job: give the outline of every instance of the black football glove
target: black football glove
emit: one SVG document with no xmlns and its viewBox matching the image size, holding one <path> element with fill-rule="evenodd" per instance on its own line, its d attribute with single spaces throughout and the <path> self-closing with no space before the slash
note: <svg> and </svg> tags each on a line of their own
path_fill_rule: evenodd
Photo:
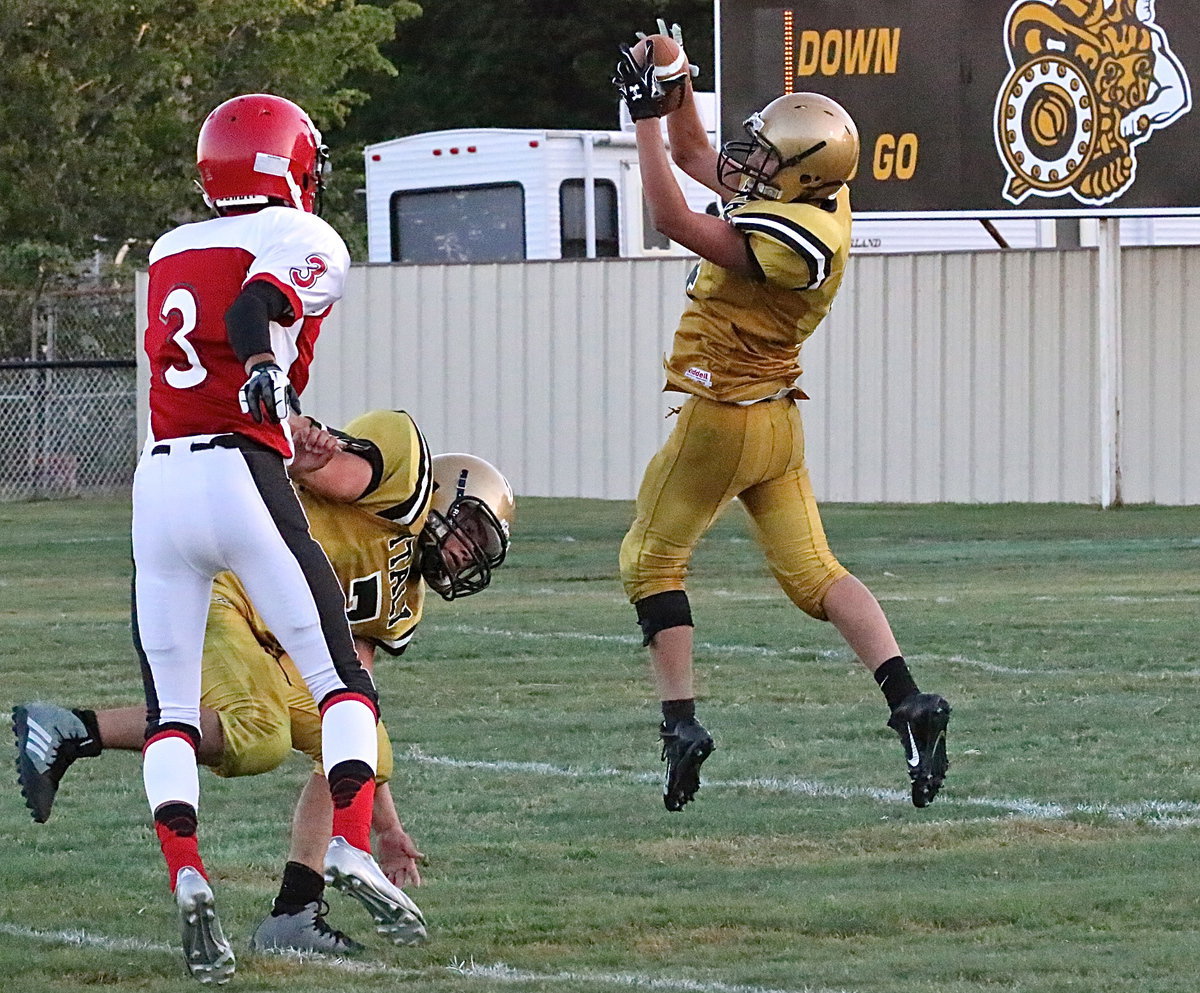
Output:
<svg viewBox="0 0 1200 993">
<path fill-rule="evenodd" d="M 249 371 L 249 377 L 239 392 L 239 401 L 242 412 L 250 415 L 256 423 L 262 423 L 265 416 L 268 423 L 278 423 L 287 418 L 289 409 L 288 395 L 289 383 L 286 374 L 273 360 L 256 363 Z"/>
<path fill-rule="evenodd" d="M 646 66 L 640 65 L 634 57 L 631 49 L 625 42 L 620 45 L 621 57 L 617 64 L 614 77 L 612 81 L 629 110 L 630 116 L 634 121 L 661 117 L 660 101 L 664 94 L 664 90 L 656 78 L 652 42 L 648 42 L 646 48 Z"/>
</svg>

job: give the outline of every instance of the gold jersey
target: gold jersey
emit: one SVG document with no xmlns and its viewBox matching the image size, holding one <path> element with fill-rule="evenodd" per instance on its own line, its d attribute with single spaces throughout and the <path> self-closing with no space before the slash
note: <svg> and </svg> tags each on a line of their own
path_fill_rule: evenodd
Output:
<svg viewBox="0 0 1200 993">
<path fill-rule="evenodd" d="M 688 302 L 675 333 L 672 354 L 665 360 L 666 388 L 724 402 L 750 402 L 773 396 L 804 396 L 794 385 L 802 370 L 799 364 L 800 345 L 810 336 L 828 312 L 842 280 L 850 246 L 851 217 L 848 187 L 843 186 L 836 197 L 822 204 L 809 201 L 786 203 L 735 198 L 723 210 L 724 218 L 745 234 L 765 279 L 748 278 L 703 259 L 688 278 Z"/>
<path fill-rule="evenodd" d="M 425 590 L 419 567 L 418 535 L 426 523 L 433 489 L 431 456 L 423 435 L 406 411 L 381 411 L 366 413 L 346 425 L 346 449 L 365 458 L 373 467 L 372 481 L 366 492 L 353 503 L 335 501 L 299 486 L 299 493 L 314 538 L 322 545 L 347 596 L 347 615 L 354 636 L 368 640 L 391 654 L 400 654 L 411 640 L 422 614 Z M 257 630 L 266 630 L 233 573 L 221 573 L 213 590 L 255 614 L 246 616 Z"/>
</svg>

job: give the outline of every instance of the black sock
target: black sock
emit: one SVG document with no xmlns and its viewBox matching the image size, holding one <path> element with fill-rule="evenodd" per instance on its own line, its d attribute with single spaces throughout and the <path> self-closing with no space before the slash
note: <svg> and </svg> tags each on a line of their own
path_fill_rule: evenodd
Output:
<svg viewBox="0 0 1200 993">
<path fill-rule="evenodd" d="M 695 719 L 695 701 L 693 697 L 688 699 L 662 701 L 662 711 L 665 724 L 668 730 L 681 721 Z"/>
<path fill-rule="evenodd" d="M 886 661 L 875 670 L 873 674 L 883 693 L 890 709 L 894 711 L 903 700 L 919 690 L 909 671 L 903 656 L 896 656 Z"/>
<path fill-rule="evenodd" d="M 299 862 L 287 861 L 279 893 L 273 904 L 272 916 L 280 916 L 299 912 L 306 905 L 320 900 L 323 895 L 325 882 L 322 874 Z"/>
<path fill-rule="evenodd" d="M 80 719 L 84 725 L 88 736 L 87 742 L 77 746 L 76 757 L 95 757 L 101 754 L 103 748 L 98 721 L 94 710 L 80 709 L 75 709 L 71 712 Z"/>
</svg>

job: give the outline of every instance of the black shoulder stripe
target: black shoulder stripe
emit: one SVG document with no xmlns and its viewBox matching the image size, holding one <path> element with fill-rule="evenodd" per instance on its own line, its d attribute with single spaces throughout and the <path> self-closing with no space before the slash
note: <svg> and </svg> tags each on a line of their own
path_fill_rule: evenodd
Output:
<svg viewBox="0 0 1200 993">
<path fill-rule="evenodd" d="M 818 237 L 802 225 L 791 219 L 774 214 L 744 212 L 730 219 L 738 229 L 747 232 L 755 231 L 769 236 L 787 246 L 807 263 L 811 278 L 806 288 L 813 288 L 820 285 L 829 275 L 831 263 L 835 253 Z"/>
<path fill-rule="evenodd" d="M 391 641 L 378 638 L 374 638 L 368 639 L 377 647 L 382 649 L 388 654 L 394 657 L 402 656 L 415 635 L 415 627 L 398 639 Z"/>
<path fill-rule="evenodd" d="M 432 472 L 432 461 L 428 446 L 423 434 L 414 422 L 414 430 L 417 436 L 419 451 L 417 471 L 413 491 L 407 499 L 392 507 L 379 511 L 377 515 L 406 526 L 412 524 L 427 505 L 431 496 L 433 483 Z"/>
</svg>

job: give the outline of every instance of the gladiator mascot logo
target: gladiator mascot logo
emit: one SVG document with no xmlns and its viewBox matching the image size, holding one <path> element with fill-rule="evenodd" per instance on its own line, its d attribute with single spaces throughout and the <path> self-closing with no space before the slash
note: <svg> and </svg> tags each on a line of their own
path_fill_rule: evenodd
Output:
<svg viewBox="0 0 1200 993">
<path fill-rule="evenodd" d="M 1190 86 L 1182 64 L 1170 49 L 1166 32 L 1155 23 L 1155 0 L 1022 0 L 1011 7 L 1006 20 L 1006 52 L 1011 69 L 996 99 L 995 142 L 1009 177 L 1002 195 L 1016 205 L 1031 195 L 1052 198 L 1069 194 L 1082 203 L 1096 207 L 1120 197 L 1134 183 L 1137 165 L 1136 148 L 1191 109 Z"/>
</svg>

